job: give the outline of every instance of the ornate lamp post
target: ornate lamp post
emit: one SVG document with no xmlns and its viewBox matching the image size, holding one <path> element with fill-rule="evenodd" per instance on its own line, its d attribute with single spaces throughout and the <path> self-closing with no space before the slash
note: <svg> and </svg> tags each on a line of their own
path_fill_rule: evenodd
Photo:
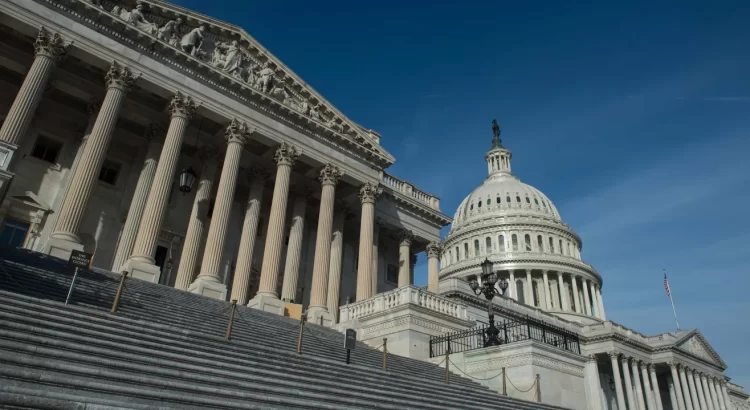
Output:
<svg viewBox="0 0 750 410">
<path fill-rule="evenodd" d="M 192 165 L 179 174 L 179 190 L 184 193 L 189 193 L 191 190 L 197 176 L 196 172 L 193 170 Z"/>
<path fill-rule="evenodd" d="M 498 281 L 498 277 L 496 273 L 492 271 L 492 262 L 487 259 L 481 264 L 482 272 L 482 281 L 481 286 L 478 282 L 477 275 L 469 275 L 467 279 L 471 288 L 476 295 L 483 294 L 488 301 L 488 310 L 489 326 L 486 331 L 486 335 L 484 343 L 484 347 L 500 345 L 503 344 L 499 337 L 500 332 L 495 325 L 494 319 L 494 315 L 492 307 L 492 300 L 496 295 L 502 297 L 508 287 L 508 282 L 504 279 L 500 279 L 499 290 L 495 285 Z"/>
</svg>

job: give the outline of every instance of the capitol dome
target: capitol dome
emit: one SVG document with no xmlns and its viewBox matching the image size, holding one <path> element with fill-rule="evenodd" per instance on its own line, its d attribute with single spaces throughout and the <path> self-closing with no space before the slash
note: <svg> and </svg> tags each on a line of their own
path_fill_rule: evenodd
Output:
<svg viewBox="0 0 750 410">
<path fill-rule="evenodd" d="M 491 150 L 484 156 L 489 171 L 486 179 L 464 199 L 457 209 L 451 228 L 443 243 L 440 279 L 465 278 L 469 275 L 482 273 L 480 265 L 486 258 L 492 261 L 494 268 L 510 285 L 506 295 L 521 303 L 539 308 L 570 320 L 588 323 L 605 319 L 601 294 L 602 278 L 592 266 L 581 259 L 582 240 L 564 221 L 552 201 L 539 190 L 523 182 L 511 172 L 511 152 L 502 145 L 499 128 L 493 126 L 494 136 Z"/>
</svg>

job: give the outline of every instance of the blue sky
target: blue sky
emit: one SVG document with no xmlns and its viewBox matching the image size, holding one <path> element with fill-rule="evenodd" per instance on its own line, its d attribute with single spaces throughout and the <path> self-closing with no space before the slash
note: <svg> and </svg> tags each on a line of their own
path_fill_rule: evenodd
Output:
<svg viewBox="0 0 750 410">
<path fill-rule="evenodd" d="M 389 171 L 440 197 L 442 210 L 451 216 L 460 202 L 487 175 L 483 157 L 491 142 L 490 120 L 497 117 L 505 145 L 514 152 L 513 173 L 546 193 L 558 207 L 565 221 L 583 238 L 583 257 L 597 268 L 604 278 L 604 299 L 609 319 L 650 335 L 674 329 L 674 320 L 662 283 L 662 269 L 667 269 L 682 328 L 699 328 L 731 368 L 727 371 L 734 381 L 750 388 L 750 356 L 745 353 L 750 338 L 748 289 L 750 285 L 750 45 L 750 1 L 578 2 L 308 1 L 225 1 L 181 0 L 178 4 L 241 26 L 350 118 L 381 133 L 383 146 L 398 159 Z M 417 268 L 417 284 L 426 282 L 426 263 L 422 257 Z"/>
</svg>

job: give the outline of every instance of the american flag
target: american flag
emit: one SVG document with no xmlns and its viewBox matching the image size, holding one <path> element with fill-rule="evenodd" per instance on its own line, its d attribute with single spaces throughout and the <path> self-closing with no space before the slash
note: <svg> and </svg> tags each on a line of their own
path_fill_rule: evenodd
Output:
<svg viewBox="0 0 750 410">
<path fill-rule="evenodd" d="M 664 285 L 668 296 L 671 296 L 671 293 L 666 273 L 664 273 Z"/>
</svg>

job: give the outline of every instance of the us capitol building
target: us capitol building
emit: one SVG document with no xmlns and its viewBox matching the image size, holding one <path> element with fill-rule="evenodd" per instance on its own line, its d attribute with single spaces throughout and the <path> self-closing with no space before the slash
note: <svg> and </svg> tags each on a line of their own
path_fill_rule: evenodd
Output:
<svg viewBox="0 0 750 410">
<path fill-rule="evenodd" d="M 3 0 L 0 4 L 0 219 L 0 242 L 67 259 L 74 249 L 94 254 L 94 266 L 212 298 L 228 300 L 280 315 L 299 316 L 304 308 L 309 321 L 339 329 L 355 328 L 361 341 L 375 345 L 386 336 L 392 353 L 436 362 L 439 339 L 483 326 L 489 309 L 504 326 L 502 345 L 447 351 L 460 370 L 499 391 L 499 380 L 490 377 L 503 368 L 518 389 L 512 396 L 526 398 L 524 390 L 538 380 L 549 403 L 576 409 L 704 410 L 749 409 L 748 396 L 723 373 L 727 366 L 698 330 L 670 332 L 648 337 L 606 319 L 602 276 L 581 258 L 582 242 L 542 192 L 521 182 L 511 171 L 511 152 L 503 146 L 496 123 L 491 149 L 485 156 L 489 177 L 462 202 L 452 219 L 441 212 L 438 198 L 385 171 L 396 159 L 380 146 L 380 134 L 350 120 L 242 29 L 161 1 Z M 480 273 L 486 259 L 509 286 L 504 296 L 489 302 L 475 294 L 466 278 Z M 428 286 L 412 285 L 417 253 L 428 260 Z M 532 335 L 529 323 L 565 338 L 565 345 Z M 524 320 L 529 330 L 525 338 L 509 338 L 508 324 Z M 442 240 L 439 230 L 452 222 L 451 232 Z"/>
</svg>

